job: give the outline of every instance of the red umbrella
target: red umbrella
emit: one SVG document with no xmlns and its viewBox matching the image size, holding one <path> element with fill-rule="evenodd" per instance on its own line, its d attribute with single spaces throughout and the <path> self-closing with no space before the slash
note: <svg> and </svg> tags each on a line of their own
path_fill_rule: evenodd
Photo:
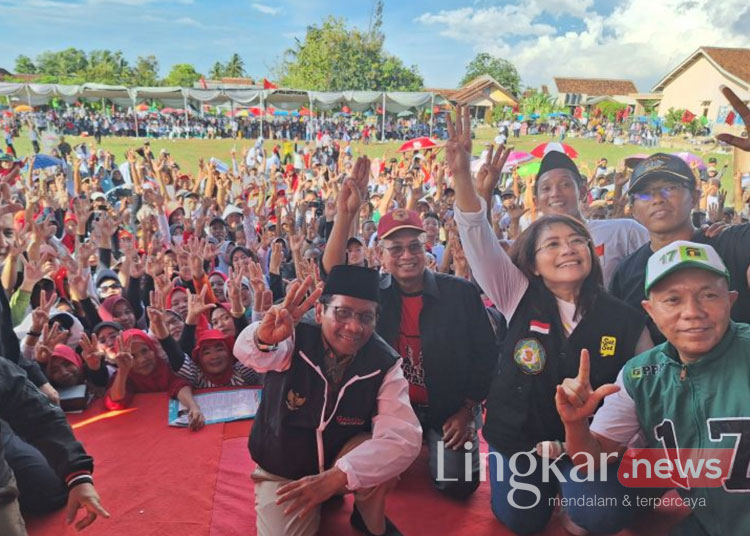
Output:
<svg viewBox="0 0 750 536">
<path fill-rule="evenodd" d="M 413 151 L 437 147 L 438 145 L 435 141 L 428 137 L 419 137 L 406 142 L 399 148 L 397 152 L 402 152 Z"/>
<path fill-rule="evenodd" d="M 164 114 L 183 113 L 183 110 L 179 109 L 175 109 L 170 107 L 166 107 L 161 110 L 161 113 Z"/>
<path fill-rule="evenodd" d="M 344 113 L 351 113 L 351 109 L 347 106 L 343 106 L 341 110 Z"/>
<path fill-rule="evenodd" d="M 543 158 L 549 151 L 556 151 L 563 152 L 571 158 L 578 158 L 578 153 L 574 148 L 568 145 L 557 142 L 547 142 L 539 145 L 532 150 L 530 153 L 538 158 Z"/>
<path fill-rule="evenodd" d="M 307 116 L 312 117 L 315 115 L 312 111 L 305 107 L 303 107 L 299 109 L 299 112 L 300 116 Z"/>
</svg>

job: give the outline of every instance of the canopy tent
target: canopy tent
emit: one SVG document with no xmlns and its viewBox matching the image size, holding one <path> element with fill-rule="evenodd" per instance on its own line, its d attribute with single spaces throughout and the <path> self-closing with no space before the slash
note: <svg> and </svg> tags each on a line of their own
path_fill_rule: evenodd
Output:
<svg viewBox="0 0 750 536">
<path fill-rule="evenodd" d="M 258 105 L 262 109 L 270 106 L 290 112 L 305 108 L 309 110 L 329 110 L 346 105 L 353 111 L 362 112 L 378 106 L 384 117 L 387 112 L 397 114 L 414 108 L 427 107 L 434 108 L 435 104 L 443 104 L 449 101 L 430 92 L 396 92 L 362 91 L 320 92 L 281 88 L 275 89 L 241 88 L 216 88 L 212 89 L 169 87 L 131 87 L 90 83 L 75 85 L 48 84 L 0 83 L 0 95 L 34 106 L 46 104 L 53 98 L 59 98 L 69 103 L 82 100 L 106 99 L 121 107 L 134 107 L 141 101 L 158 101 L 164 106 L 184 109 L 186 116 L 190 101 L 196 101 L 201 105 L 219 105 L 228 103 L 233 111 L 234 104 L 242 106 Z"/>
</svg>

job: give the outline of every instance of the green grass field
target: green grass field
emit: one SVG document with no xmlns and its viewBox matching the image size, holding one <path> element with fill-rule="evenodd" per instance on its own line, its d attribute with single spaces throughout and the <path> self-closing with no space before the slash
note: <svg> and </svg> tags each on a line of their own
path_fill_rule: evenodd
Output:
<svg viewBox="0 0 750 536">
<path fill-rule="evenodd" d="M 666 140 L 662 143 L 668 147 L 647 149 L 631 145 L 617 146 L 607 143 L 599 144 L 593 139 L 566 138 L 565 142 L 575 148 L 579 152 L 578 165 L 584 164 L 593 170 L 599 158 L 606 157 L 610 166 L 614 166 L 623 158 L 638 153 L 670 152 L 688 150 L 700 155 L 705 159 L 709 156 L 716 156 L 720 168 L 726 161 L 732 169 L 732 156 L 721 153 L 702 153 L 679 140 Z M 227 163 L 230 163 L 230 151 L 234 146 L 240 158 L 244 148 L 251 146 L 255 140 L 231 139 L 216 139 L 212 140 L 196 139 L 181 140 L 151 139 L 151 147 L 156 155 L 163 147 L 170 152 L 183 169 L 196 173 L 199 158 L 207 159 L 213 156 Z M 365 154 L 371 157 L 395 156 L 401 142 L 373 143 L 366 145 L 355 141 L 353 148 L 355 156 Z M 133 138 L 103 137 L 101 148 L 111 151 L 115 156 L 117 162 L 123 162 L 126 149 L 138 147 L 144 140 L 137 140 Z M 539 144 L 554 139 L 543 135 L 521 137 L 517 140 L 511 139 L 516 149 L 529 151 Z M 473 148 L 474 154 L 479 154 L 483 149 L 485 144 L 493 140 L 496 130 L 486 127 L 480 127 L 476 132 Z M 31 153 L 31 145 L 25 132 L 15 140 L 15 146 L 20 155 L 27 155 Z M 731 173 L 724 173 L 724 185 L 730 201 L 732 197 Z M 94 139 L 69 136 L 67 140 L 72 146 L 82 142 L 95 143 Z M 270 148 L 274 142 L 266 140 L 265 147 Z"/>
</svg>

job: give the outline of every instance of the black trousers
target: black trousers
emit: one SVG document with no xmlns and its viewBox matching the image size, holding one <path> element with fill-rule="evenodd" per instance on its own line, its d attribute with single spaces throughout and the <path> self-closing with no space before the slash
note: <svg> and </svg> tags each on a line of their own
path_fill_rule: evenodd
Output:
<svg viewBox="0 0 750 536">
<path fill-rule="evenodd" d="M 6 422 L 0 420 L 0 441 L 3 445 L 5 459 L 13 471 L 16 479 L 21 510 L 30 514 L 44 514 L 61 508 L 66 504 L 68 492 L 67 487 L 61 478 L 56 474 L 40 451 L 16 435 Z"/>
<path fill-rule="evenodd" d="M 430 472 L 434 487 L 446 495 L 455 499 L 466 499 L 477 489 L 480 483 L 480 469 L 479 440 L 476 430 L 471 439 L 471 446 L 469 450 L 462 448 L 458 450 L 446 449 L 442 443 L 443 430 L 435 430 L 430 426 L 428 416 L 428 407 L 419 405 L 412 405 L 423 429 L 423 440 L 428 446 Z M 482 422 L 478 406 L 475 411 L 475 419 L 477 430 L 481 428 Z"/>
</svg>

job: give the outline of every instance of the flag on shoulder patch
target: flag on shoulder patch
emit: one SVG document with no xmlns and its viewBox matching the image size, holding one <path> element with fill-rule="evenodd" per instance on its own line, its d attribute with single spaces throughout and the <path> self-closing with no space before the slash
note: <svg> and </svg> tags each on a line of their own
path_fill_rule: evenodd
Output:
<svg viewBox="0 0 750 536">
<path fill-rule="evenodd" d="M 534 331 L 543 334 L 549 334 L 550 330 L 550 324 L 541 322 L 536 320 L 532 320 L 529 327 L 529 331 Z"/>
</svg>

